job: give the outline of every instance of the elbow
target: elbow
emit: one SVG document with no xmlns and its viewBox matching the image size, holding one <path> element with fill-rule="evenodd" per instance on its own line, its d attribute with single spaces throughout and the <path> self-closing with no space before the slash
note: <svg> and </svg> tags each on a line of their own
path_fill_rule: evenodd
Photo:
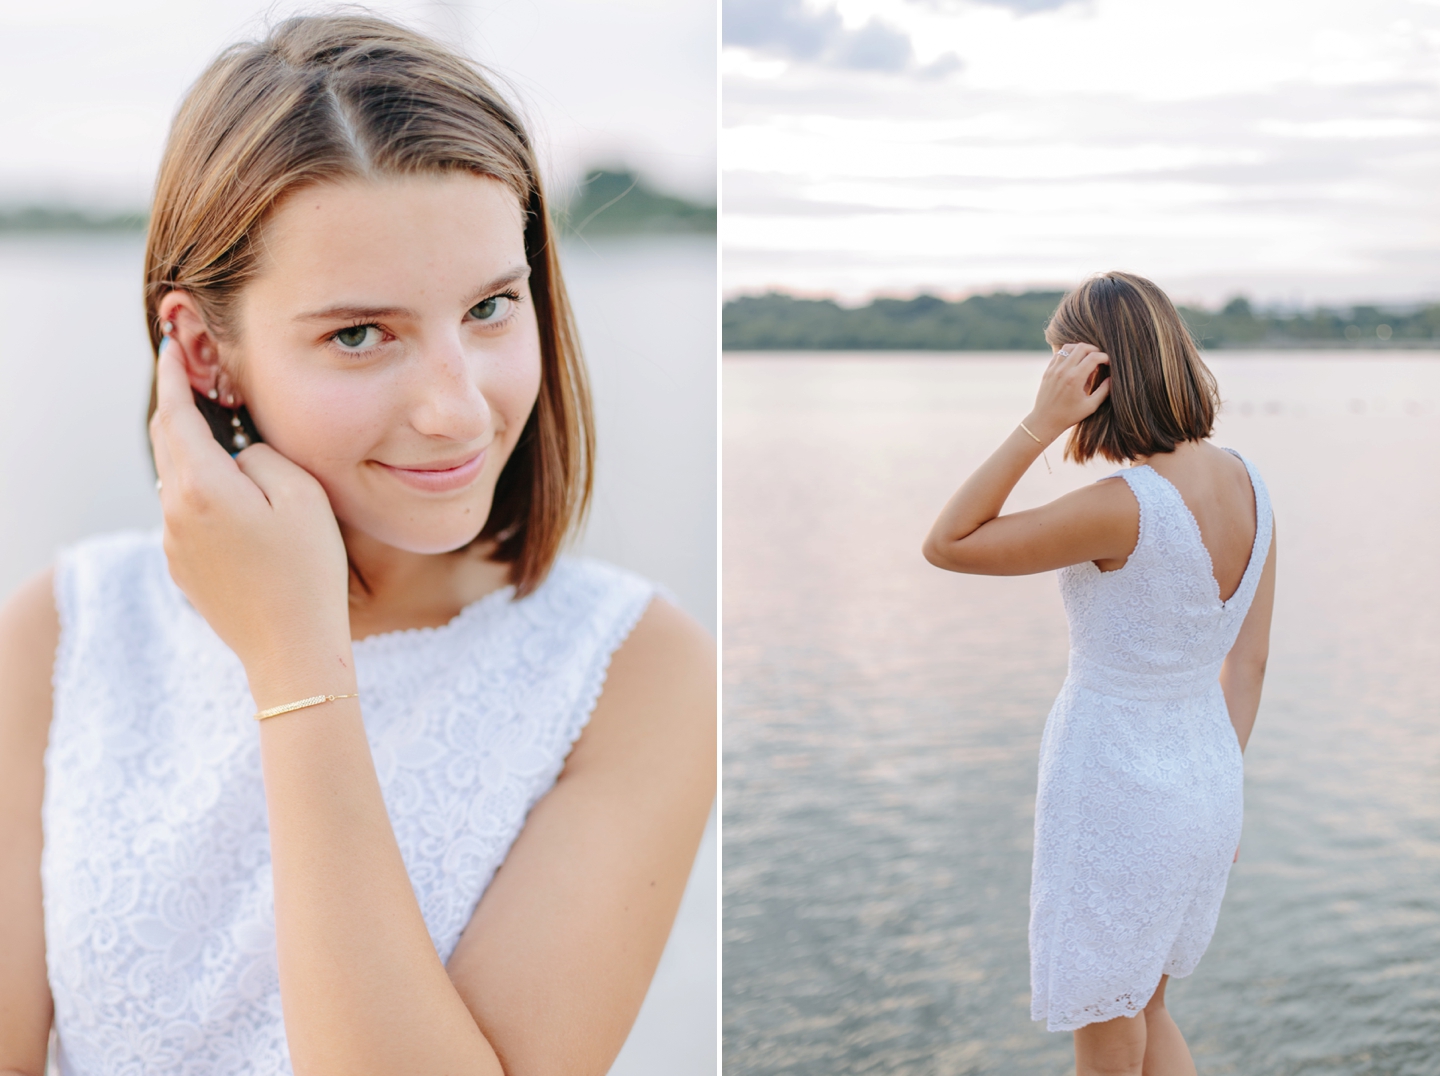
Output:
<svg viewBox="0 0 1440 1076">
<path fill-rule="evenodd" d="M 921 547 L 921 554 L 926 561 L 933 566 L 940 567 L 945 567 L 939 558 L 939 553 L 933 538 L 933 536 L 927 536 Z"/>
<path fill-rule="evenodd" d="M 955 560 L 948 552 L 944 544 L 936 540 L 935 536 L 931 534 L 926 539 L 922 545 L 921 553 L 925 560 L 935 567 L 950 571 L 962 570 L 957 567 Z"/>
<path fill-rule="evenodd" d="M 987 564 L 975 556 L 976 550 L 960 541 L 939 541 L 932 533 L 922 545 L 922 555 L 929 564 L 947 571 L 963 574 L 992 574 Z"/>
</svg>

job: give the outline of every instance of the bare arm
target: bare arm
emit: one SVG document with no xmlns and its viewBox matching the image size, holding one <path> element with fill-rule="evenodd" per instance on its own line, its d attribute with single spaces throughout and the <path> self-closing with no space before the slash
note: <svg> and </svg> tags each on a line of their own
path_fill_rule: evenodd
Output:
<svg viewBox="0 0 1440 1076">
<path fill-rule="evenodd" d="M 614 660 L 611 685 L 554 792 L 537 806 L 477 916 L 494 916 L 499 926 L 469 927 L 453 980 L 429 938 L 384 805 L 357 700 L 344 699 L 266 719 L 258 726 L 274 876 L 277 956 L 287 1039 L 296 1076 L 432 1073 L 519 1076 L 604 1072 L 628 1029 L 659 954 L 714 791 L 713 674 L 697 674 L 697 646 L 684 618 L 656 603 Z M 265 444 L 252 445 L 233 460 L 211 438 L 174 353 L 160 354 L 157 410 L 151 429 L 162 489 L 167 559 L 175 582 L 243 663 L 258 710 L 317 695 L 355 692 L 344 545 L 324 491 L 316 480 Z"/>
<path fill-rule="evenodd" d="M 42 1076 L 53 1009 L 46 968 L 40 874 L 43 761 L 52 709 L 51 678 L 60 629 L 53 596 L 53 572 L 48 570 L 24 584 L 0 610 L 0 955 L 0 1076 Z"/>
<path fill-rule="evenodd" d="M 1030 574 L 1086 561 L 1125 560 L 1134 547 L 1138 531 L 1138 507 L 1123 482 L 1097 483 L 1039 508 L 1006 516 L 999 515 L 1015 485 L 1049 443 L 1100 406 L 1110 391 L 1108 377 L 1089 390 L 1088 385 L 1109 358 L 1089 344 L 1074 344 L 1056 354 L 1043 376 L 1034 409 L 989 458 L 967 479 L 942 510 L 924 544 L 922 553 L 931 564 L 956 572 L 1001 575 Z"/>
<path fill-rule="evenodd" d="M 1272 539 L 1260 580 L 1250 608 L 1235 642 L 1222 665 L 1220 681 L 1228 709 L 1242 752 L 1248 744 L 1258 709 L 1268 657 L 1270 628 L 1273 610 L 1277 552 L 1277 541 L 1272 528 Z"/>
<path fill-rule="evenodd" d="M 613 660 L 599 705 L 555 786 L 534 810 L 474 915 L 448 966 L 454 982 L 510 1074 L 604 1076 L 623 1044 L 643 1000 L 676 913 L 714 795 L 716 751 L 714 642 L 684 614 L 657 598 Z"/>
<path fill-rule="evenodd" d="M 686 616 L 657 600 L 613 660 L 604 695 L 555 788 L 536 806 L 446 968 L 440 964 L 419 911 L 384 808 L 357 704 L 353 699 L 268 720 L 260 728 L 275 877 L 277 936 L 287 1032 L 297 1073 L 489 1072 L 520 1076 L 603 1076 L 619 1051 L 642 1002 L 674 917 L 714 793 L 715 765 L 713 644 Z M 257 700 L 302 696 L 324 663 L 311 659 L 279 688 L 261 680 Z M 323 690 L 354 686 L 336 681 Z"/>
<path fill-rule="evenodd" d="M 613 659 L 604 695 L 555 788 L 535 807 L 446 967 L 441 966 L 419 911 L 384 808 L 355 700 L 267 719 L 261 733 L 275 875 L 277 934 L 286 1024 L 297 1073 L 491 1072 L 519 1076 L 603 1076 L 619 1051 L 642 1002 L 675 914 L 714 793 L 715 765 L 713 644 L 686 616 L 657 600 Z M 268 699 L 294 696 L 315 679 L 315 664 Z"/>
</svg>

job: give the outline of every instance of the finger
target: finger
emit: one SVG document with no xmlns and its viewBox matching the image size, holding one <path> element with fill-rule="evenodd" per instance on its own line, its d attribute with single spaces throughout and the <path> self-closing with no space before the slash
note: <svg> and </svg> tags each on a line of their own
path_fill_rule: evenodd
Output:
<svg viewBox="0 0 1440 1076">
<path fill-rule="evenodd" d="M 214 439 L 208 424 L 195 406 L 191 387 L 173 343 L 167 339 L 162 345 L 157 361 L 156 380 L 157 406 L 152 426 L 152 443 L 157 446 L 157 462 L 160 455 L 165 455 L 170 478 L 177 483 L 187 482 L 193 477 L 204 475 L 212 481 L 222 481 L 229 456 Z M 168 475 L 161 473 L 162 483 Z"/>
<path fill-rule="evenodd" d="M 1058 374 L 1071 368 L 1071 363 L 1075 356 L 1076 349 L 1089 345 L 1083 345 L 1073 342 L 1061 344 L 1055 348 L 1047 372 L 1054 371 Z"/>
<path fill-rule="evenodd" d="M 1098 384 L 1089 394 L 1088 399 L 1098 405 L 1106 399 L 1110 393 L 1111 379 L 1107 377 Z"/>
<path fill-rule="evenodd" d="M 306 471 L 265 443 L 255 443 L 242 451 L 233 459 L 241 472 L 253 482 L 273 505 L 280 497 L 291 498 L 321 490 L 317 481 Z"/>
<path fill-rule="evenodd" d="M 169 454 L 163 438 L 157 435 L 157 423 L 152 419 L 149 432 L 157 478 L 156 483 L 156 490 L 163 514 L 167 503 L 167 497 L 173 494 L 176 484 Z"/>
<path fill-rule="evenodd" d="M 163 430 L 157 401 L 157 407 L 148 424 L 148 433 L 157 475 L 157 490 L 163 507 L 165 501 L 165 488 L 167 482 L 172 493 L 176 485 L 175 471 L 167 438 Z M 168 337 L 161 340 L 156 376 L 158 397 L 160 375 L 159 362 L 163 360 L 169 341 Z"/>
</svg>

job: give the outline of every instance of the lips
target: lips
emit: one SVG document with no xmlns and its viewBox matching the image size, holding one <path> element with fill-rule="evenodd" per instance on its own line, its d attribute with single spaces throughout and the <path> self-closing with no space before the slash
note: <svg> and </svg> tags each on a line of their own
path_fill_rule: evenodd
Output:
<svg viewBox="0 0 1440 1076">
<path fill-rule="evenodd" d="M 427 492 L 448 492 L 467 487 L 481 472 L 489 449 L 485 449 L 473 455 L 456 460 L 447 460 L 415 467 L 401 467 L 374 461 L 381 468 L 411 488 Z"/>
</svg>

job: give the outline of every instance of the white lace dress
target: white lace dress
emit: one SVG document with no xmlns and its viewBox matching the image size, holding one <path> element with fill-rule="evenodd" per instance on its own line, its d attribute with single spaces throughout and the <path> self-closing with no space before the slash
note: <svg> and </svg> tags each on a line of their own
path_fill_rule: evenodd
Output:
<svg viewBox="0 0 1440 1076">
<path fill-rule="evenodd" d="M 56 594 L 62 629 L 54 676 L 54 713 L 46 759 L 42 872 L 47 953 L 62 1073 L 78 1076 L 267 1076 L 290 1073 L 276 966 L 272 877 L 257 731 L 243 667 L 170 581 L 158 534 L 126 534 L 88 541 L 66 551 L 57 563 Z M 515 602 L 509 587 L 474 603 L 444 627 L 386 634 L 357 642 L 354 651 L 363 714 L 388 812 L 426 924 L 440 958 L 445 961 L 534 804 L 551 787 L 598 699 L 611 656 L 655 595 L 652 583 L 600 563 L 562 558 L 534 594 Z"/>
<path fill-rule="evenodd" d="M 1242 757 L 1217 676 L 1250 607 L 1267 557 L 1273 525 L 1266 486 L 1247 460 L 1258 523 L 1249 562 L 1237 591 L 1224 603 L 1197 524 L 1175 487 L 1147 465 L 1120 471 L 1139 503 L 1139 536 L 1124 567 L 1104 574 L 1088 561 L 1059 571 L 1071 640 L 1070 671 L 1048 718 L 1042 739 L 1037 797 L 1030 926 L 1032 1017 L 1058 1032 L 1140 1012 L 1163 974 L 1181 978 L 1193 972 L 1214 931 L 1242 823 Z"/>
</svg>

